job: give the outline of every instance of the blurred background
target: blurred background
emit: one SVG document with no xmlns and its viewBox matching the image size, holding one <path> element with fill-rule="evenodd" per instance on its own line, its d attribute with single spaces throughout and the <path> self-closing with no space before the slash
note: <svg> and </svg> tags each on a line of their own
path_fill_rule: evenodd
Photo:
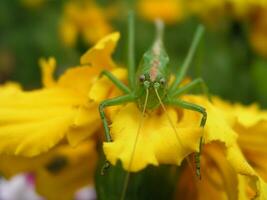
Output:
<svg viewBox="0 0 267 200">
<path fill-rule="evenodd" d="M 38 60 L 42 57 L 54 56 L 58 62 L 57 74 L 62 73 L 66 68 L 78 65 L 80 56 L 98 40 L 112 31 L 120 31 L 122 36 L 113 58 L 124 67 L 126 62 L 127 14 L 128 9 L 134 9 L 136 14 L 136 62 L 138 63 L 143 53 L 152 43 L 154 32 L 153 19 L 160 17 L 166 22 L 165 46 L 170 57 L 170 66 L 173 71 L 179 69 L 188 49 L 197 26 L 200 22 L 205 25 L 206 31 L 190 69 L 190 77 L 203 77 L 209 87 L 212 94 L 218 95 L 228 100 L 241 102 L 245 104 L 256 102 L 263 108 L 267 108 L 267 1 L 261 0 L 142 0 L 135 1 L 131 0 L 115 0 L 111 1 L 105 0 L 0 0 L 0 82 L 17 81 L 26 89 L 32 89 L 40 87 L 40 70 L 38 66 Z"/>
</svg>

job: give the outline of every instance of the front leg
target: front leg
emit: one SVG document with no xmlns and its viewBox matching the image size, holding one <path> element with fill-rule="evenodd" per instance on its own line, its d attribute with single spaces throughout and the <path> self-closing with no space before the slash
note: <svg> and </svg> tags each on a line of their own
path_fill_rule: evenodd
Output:
<svg viewBox="0 0 267 200">
<path fill-rule="evenodd" d="M 169 99 L 164 102 L 165 103 L 168 105 L 177 106 L 186 109 L 198 112 L 202 114 L 202 118 L 200 123 L 200 127 L 203 129 L 206 123 L 207 117 L 207 113 L 205 109 L 201 106 L 191 103 L 178 99 Z M 199 145 L 199 150 L 195 155 L 196 173 L 196 174 L 201 180 L 200 162 L 200 158 L 202 149 L 203 141 L 203 132 L 200 138 Z"/>
<path fill-rule="evenodd" d="M 100 115 L 104 128 L 106 141 L 109 142 L 113 141 L 112 140 L 110 133 L 109 126 L 108 128 L 108 123 L 104 110 L 107 107 L 111 106 L 120 105 L 127 102 L 132 102 L 136 99 L 135 95 L 131 94 L 126 95 L 122 96 L 121 96 L 110 99 L 105 100 L 100 103 L 99 107 L 99 111 Z M 104 165 L 101 171 L 102 176 L 103 175 L 105 170 L 110 167 L 110 163 L 106 160 Z"/>
</svg>

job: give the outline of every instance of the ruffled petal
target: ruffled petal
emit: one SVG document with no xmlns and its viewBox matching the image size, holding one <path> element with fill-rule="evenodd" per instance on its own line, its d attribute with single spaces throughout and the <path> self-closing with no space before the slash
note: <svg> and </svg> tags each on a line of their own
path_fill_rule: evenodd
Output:
<svg viewBox="0 0 267 200">
<path fill-rule="evenodd" d="M 260 110 L 259 105 L 255 104 L 253 104 L 249 106 L 245 106 L 237 103 L 233 104 L 230 103 L 222 100 L 217 97 L 215 98 L 213 98 L 213 102 L 216 106 L 226 113 L 234 115 L 237 119 L 238 123 L 245 127 L 248 127 L 253 126 L 262 121 L 267 120 L 267 111 L 264 111 Z"/>
<path fill-rule="evenodd" d="M 205 108 L 207 113 L 207 120 L 206 124 L 204 128 L 204 135 L 205 143 L 208 143 L 214 141 L 219 141 L 225 143 L 226 146 L 230 146 L 236 142 L 237 136 L 236 132 L 233 129 L 231 125 L 235 123 L 235 119 L 232 115 L 228 115 L 225 113 L 219 108 L 218 108 L 208 101 L 206 97 L 202 96 L 191 95 L 187 95 L 183 97 L 183 100 L 199 105 Z M 183 114 L 185 115 L 189 115 L 191 116 L 186 118 L 191 120 L 187 121 L 187 123 L 189 127 L 191 122 L 192 124 L 192 120 L 197 121 L 200 123 L 201 116 L 202 115 L 197 112 L 193 111 L 188 111 L 188 110 Z"/>
<path fill-rule="evenodd" d="M 254 126 L 248 128 L 238 124 L 234 127 L 239 134 L 238 143 L 247 160 L 253 168 L 256 172 L 257 171 L 264 180 L 267 181 L 267 165 L 266 167 L 267 158 L 266 153 L 267 155 L 267 143 L 266 139 L 267 127 L 267 121 L 261 121 L 261 122 Z"/>
<path fill-rule="evenodd" d="M 257 171 L 264 180 L 267 181 L 267 169 L 266 164 L 267 160 L 266 156 L 267 150 L 266 134 L 267 130 L 267 122 L 266 118 L 267 116 L 267 112 L 259 109 L 258 104 L 253 104 L 249 106 L 244 106 L 240 104 L 231 104 L 228 102 L 223 101 L 218 98 L 214 98 L 214 103 L 219 107 L 226 113 L 230 113 L 238 120 L 233 124 L 233 128 L 239 136 L 237 141 L 239 146 L 242 151 L 248 162 L 253 168 L 256 172 Z"/>
<path fill-rule="evenodd" d="M 198 147 L 199 139 L 202 133 L 199 126 L 202 115 L 197 112 L 184 109 L 178 108 L 176 113 L 171 107 L 169 111 L 173 121 L 178 130 L 178 137 L 176 138 L 175 133 L 167 119 L 165 114 L 154 112 L 147 115 L 142 130 L 139 135 L 138 144 L 135 151 L 135 155 L 130 168 L 131 171 L 137 171 L 144 168 L 149 164 L 157 165 L 161 164 L 179 164 L 190 153 L 198 151 Z M 104 144 L 104 151 L 108 159 L 114 164 L 119 159 L 121 160 L 125 169 L 128 169 L 134 146 L 135 136 L 136 136 L 140 119 L 140 112 L 135 105 L 129 104 L 117 113 L 110 116 L 112 121 L 111 130 L 112 138 L 114 142 Z M 188 95 L 183 97 L 183 100 L 203 106 L 206 110 L 208 114 L 207 122 L 204 129 L 204 137 L 205 143 L 209 143 L 213 141 L 220 141 L 229 147 L 236 143 L 237 135 L 230 125 L 234 123 L 235 118 L 225 114 L 219 109 L 214 106 L 204 97 L 198 96 Z M 145 146 L 145 150 L 141 148 Z"/>
<path fill-rule="evenodd" d="M 266 183 L 249 164 L 242 153 L 237 144 L 232 146 L 232 147 L 227 149 L 227 158 L 230 163 L 238 174 L 240 174 L 246 176 L 247 194 L 250 198 L 251 199 L 256 199 L 263 200 L 267 198 L 267 185 Z"/>
<path fill-rule="evenodd" d="M 171 164 L 180 164 L 184 157 L 194 151 L 197 151 L 200 134 L 200 128 L 198 128 L 198 124 L 187 127 L 176 122 L 179 121 L 177 112 L 173 109 L 168 109 L 168 114 L 175 125 L 179 135 L 177 137 L 165 114 L 154 112 L 146 115 L 145 119 L 137 140 L 137 144 L 134 151 L 134 142 L 137 134 L 140 121 L 140 112 L 134 103 L 125 105 L 112 120 L 111 130 L 113 142 L 109 143 L 104 143 L 104 151 L 108 160 L 115 164 L 118 159 L 122 161 L 124 168 L 131 171 L 138 171 L 150 164 L 155 165 L 159 165 L 160 163 Z"/>
<path fill-rule="evenodd" d="M 119 32 L 115 32 L 115 33 L 110 34 L 104 38 L 99 41 L 94 47 L 90 49 L 82 56 L 80 60 L 81 64 L 85 65 L 89 65 L 93 67 L 95 67 L 100 71 L 106 69 L 110 69 L 115 66 L 115 65 L 111 58 L 111 54 L 112 54 L 115 48 L 120 36 Z"/>
</svg>

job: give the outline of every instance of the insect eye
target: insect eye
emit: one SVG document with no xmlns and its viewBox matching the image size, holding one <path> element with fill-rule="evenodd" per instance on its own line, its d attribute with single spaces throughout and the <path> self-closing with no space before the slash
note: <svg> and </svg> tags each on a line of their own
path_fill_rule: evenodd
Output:
<svg viewBox="0 0 267 200">
<path fill-rule="evenodd" d="M 144 82 L 145 80 L 145 75 L 140 75 L 139 80 L 140 82 Z"/>
<path fill-rule="evenodd" d="M 160 84 L 164 85 L 166 82 L 167 81 L 163 78 L 161 79 L 160 80 Z"/>
</svg>

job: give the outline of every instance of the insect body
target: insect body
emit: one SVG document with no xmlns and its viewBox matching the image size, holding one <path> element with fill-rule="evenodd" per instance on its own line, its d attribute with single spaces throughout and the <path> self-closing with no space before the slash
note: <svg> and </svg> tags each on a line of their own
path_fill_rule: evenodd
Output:
<svg viewBox="0 0 267 200">
<path fill-rule="evenodd" d="M 157 21 L 157 25 L 158 29 L 156 38 L 151 48 L 144 54 L 139 66 L 137 73 L 136 80 L 137 89 L 135 93 L 139 95 L 138 101 L 138 105 L 141 110 L 145 104 L 145 100 L 146 95 L 142 95 L 148 90 L 149 94 L 146 105 L 146 109 L 154 109 L 159 107 L 160 103 L 157 98 L 157 94 L 155 92 L 154 88 L 157 88 L 159 96 L 162 98 L 165 98 L 167 91 L 167 84 L 166 84 L 169 79 L 169 71 L 168 66 L 169 58 L 164 48 L 162 41 L 163 29 L 163 25 L 161 21 Z"/>
<path fill-rule="evenodd" d="M 128 61 L 128 79 L 129 87 L 125 85 L 108 71 L 104 71 L 102 74 L 108 77 L 125 95 L 105 100 L 99 105 L 100 116 L 103 122 L 107 142 L 111 142 L 112 140 L 108 126 L 108 123 L 104 111 L 105 107 L 123 104 L 127 102 L 136 102 L 143 114 L 148 110 L 153 110 L 161 106 L 165 110 L 165 105 L 175 106 L 186 109 L 192 110 L 198 112 L 202 115 L 200 126 L 204 127 L 206 122 L 207 116 L 205 108 L 195 104 L 183 101 L 177 97 L 189 91 L 199 85 L 201 85 L 205 93 L 207 93 L 207 89 L 202 79 L 197 79 L 182 87 L 178 87 L 184 78 L 197 46 L 203 32 L 203 27 L 201 26 L 198 28 L 187 56 L 182 67 L 175 75 L 175 79 L 170 86 L 168 84 L 170 75 L 168 66 L 169 58 L 164 48 L 163 41 L 163 23 L 157 20 L 156 25 L 157 33 L 152 47 L 144 54 L 139 66 L 138 70 L 135 70 L 134 57 L 134 41 L 133 18 L 130 14 L 129 21 L 129 38 Z M 201 177 L 200 170 L 200 160 L 201 148 L 203 140 L 201 136 L 199 144 L 199 150 L 195 155 L 196 169 L 196 173 L 199 178 Z M 104 167 L 105 169 L 110 165 L 107 161 Z M 175 126 L 171 123 L 174 130 Z"/>
</svg>

